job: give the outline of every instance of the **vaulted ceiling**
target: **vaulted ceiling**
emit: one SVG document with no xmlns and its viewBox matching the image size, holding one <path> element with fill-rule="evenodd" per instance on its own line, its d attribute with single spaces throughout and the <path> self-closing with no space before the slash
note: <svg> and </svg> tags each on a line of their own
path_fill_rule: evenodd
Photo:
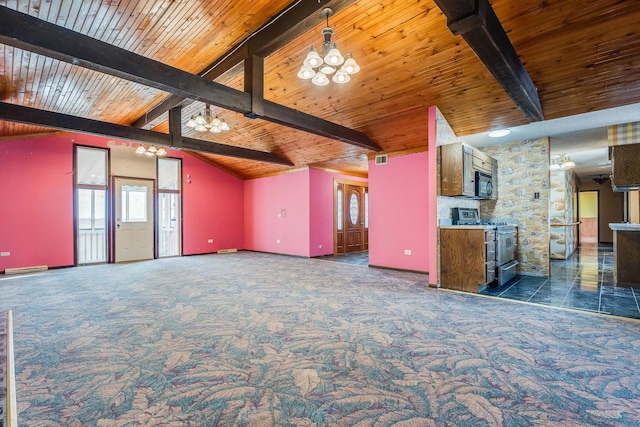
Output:
<svg viewBox="0 0 640 427">
<path fill-rule="evenodd" d="M 232 131 L 220 134 L 198 133 L 184 125 L 190 116 L 202 111 L 204 102 L 174 97 L 166 90 L 102 71 L 85 68 L 81 61 L 54 59 L 8 40 L 0 46 L 0 102 L 119 125 L 169 133 L 169 115 L 161 107 L 163 102 L 183 105 L 178 125 L 186 142 L 184 147 L 242 178 L 253 178 L 307 166 L 330 168 L 356 174 L 367 174 L 367 158 L 378 150 L 390 152 L 420 150 L 426 146 L 428 106 L 437 105 L 458 135 L 474 134 L 498 127 L 523 125 L 530 120 L 471 48 L 469 41 L 448 29 L 447 18 L 433 0 L 252 0 L 201 1 L 179 0 L 74 0 L 40 1 L 1 1 L 0 17 L 15 10 L 195 75 L 207 74 L 218 83 L 243 92 L 251 83 L 263 91 L 265 103 L 283 107 L 288 121 L 299 123 L 297 114 L 319 119 L 310 126 L 316 130 L 328 124 L 340 125 L 338 134 L 372 141 L 371 147 L 332 138 L 272 119 L 251 118 L 236 110 L 222 108 L 215 101 L 212 110 L 230 124 Z M 544 120 L 640 102 L 640 8 L 631 1 L 605 0 L 596 2 L 491 0 L 493 10 L 537 90 Z M 362 68 L 349 82 L 319 87 L 295 76 L 311 45 L 319 49 L 322 41 L 320 31 L 326 24 L 320 12 L 325 5 L 336 9 L 328 24 L 336 30 L 333 38 L 342 52 L 350 52 Z M 0 111 L 0 139 L 16 139 L 29 135 L 50 133 L 52 128 L 28 123 Z M 267 153 L 284 161 L 276 162 L 210 154 L 197 149 L 213 143 Z M 257 46 L 255 51 L 264 55 L 264 62 L 245 74 L 243 67 L 253 62 L 235 61 L 249 46 Z M 304 7 L 317 10 L 306 18 L 286 12 Z M 264 67 L 264 79 L 245 81 L 245 76 L 260 76 Z M 175 87 L 187 81 L 176 77 Z M 475 1 L 459 0 L 461 6 Z M 38 116 L 29 110 L 21 115 Z M 160 72 L 142 69 L 154 76 Z M 112 57 L 116 68 L 119 58 Z"/>
</svg>

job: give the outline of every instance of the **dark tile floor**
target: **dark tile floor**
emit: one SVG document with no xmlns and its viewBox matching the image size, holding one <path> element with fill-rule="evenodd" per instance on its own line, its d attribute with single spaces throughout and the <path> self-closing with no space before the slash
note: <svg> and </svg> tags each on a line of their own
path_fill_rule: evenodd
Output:
<svg viewBox="0 0 640 427">
<path fill-rule="evenodd" d="M 640 288 L 618 287 L 614 285 L 613 266 L 613 251 L 611 246 L 599 246 L 593 245 L 578 248 L 568 260 L 551 260 L 551 266 L 550 277 L 518 276 L 501 287 L 484 289 L 481 294 L 540 304 L 574 309 L 631 318 L 640 319 Z"/>
<path fill-rule="evenodd" d="M 618 287 L 614 285 L 613 270 L 613 251 L 611 246 L 601 246 L 592 245 L 578 248 L 568 260 L 551 260 L 550 277 L 542 277 L 518 275 L 511 281 L 500 287 L 484 289 L 481 294 L 502 298 L 573 309 L 630 318 L 640 319 L 640 288 Z M 368 266 L 368 251 L 342 255 L 318 257 L 323 260 Z"/>
</svg>

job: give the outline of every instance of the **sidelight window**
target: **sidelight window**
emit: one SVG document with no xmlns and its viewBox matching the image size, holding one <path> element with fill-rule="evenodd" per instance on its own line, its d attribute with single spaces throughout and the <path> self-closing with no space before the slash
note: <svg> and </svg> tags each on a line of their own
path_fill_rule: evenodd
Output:
<svg viewBox="0 0 640 427">
<path fill-rule="evenodd" d="M 179 159 L 167 158 L 158 159 L 158 228 L 157 232 L 158 238 L 158 257 L 176 256 L 180 256 L 181 229 L 180 222 L 181 213 L 180 204 L 181 163 Z"/>
<path fill-rule="evenodd" d="M 77 146 L 75 156 L 75 201 L 76 209 L 75 213 L 76 223 L 76 259 L 78 264 L 98 263 L 107 261 L 107 182 L 108 178 L 107 169 L 107 149 Z"/>
</svg>

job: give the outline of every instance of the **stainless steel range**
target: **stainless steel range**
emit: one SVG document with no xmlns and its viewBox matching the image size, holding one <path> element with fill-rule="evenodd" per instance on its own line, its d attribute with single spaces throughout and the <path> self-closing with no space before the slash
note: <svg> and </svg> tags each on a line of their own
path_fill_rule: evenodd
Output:
<svg viewBox="0 0 640 427">
<path fill-rule="evenodd" d="M 500 286 L 506 283 L 516 276 L 516 267 L 519 263 L 516 259 L 517 228 L 513 225 L 496 225 L 496 252 L 497 276 L 496 285 Z"/>
<path fill-rule="evenodd" d="M 519 264 L 516 258 L 517 236 L 517 226 L 503 222 L 494 222 L 490 220 L 480 220 L 478 209 L 474 208 L 453 208 L 453 219 L 452 223 L 455 225 L 476 225 L 484 227 L 493 226 L 496 230 L 494 242 L 485 242 L 487 250 L 487 277 L 489 277 L 489 272 L 494 269 L 490 264 L 491 260 L 489 256 L 495 248 L 495 270 L 496 280 L 488 286 L 501 286 L 516 276 L 516 266 Z"/>
</svg>

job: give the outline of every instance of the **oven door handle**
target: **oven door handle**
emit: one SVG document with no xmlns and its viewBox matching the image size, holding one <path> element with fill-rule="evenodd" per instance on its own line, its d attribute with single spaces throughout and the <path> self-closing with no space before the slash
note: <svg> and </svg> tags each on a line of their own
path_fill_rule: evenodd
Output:
<svg viewBox="0 0 640 427">
<path fill-rule="evenodd" d="M 504 265 L 500 266 L 500 269 L 504 270 L 502 271 L 509 270 L 517 266 L 518 264 L 519 266 L 519 262 L 515 260 L 512 261 Z"/>
</svg>

